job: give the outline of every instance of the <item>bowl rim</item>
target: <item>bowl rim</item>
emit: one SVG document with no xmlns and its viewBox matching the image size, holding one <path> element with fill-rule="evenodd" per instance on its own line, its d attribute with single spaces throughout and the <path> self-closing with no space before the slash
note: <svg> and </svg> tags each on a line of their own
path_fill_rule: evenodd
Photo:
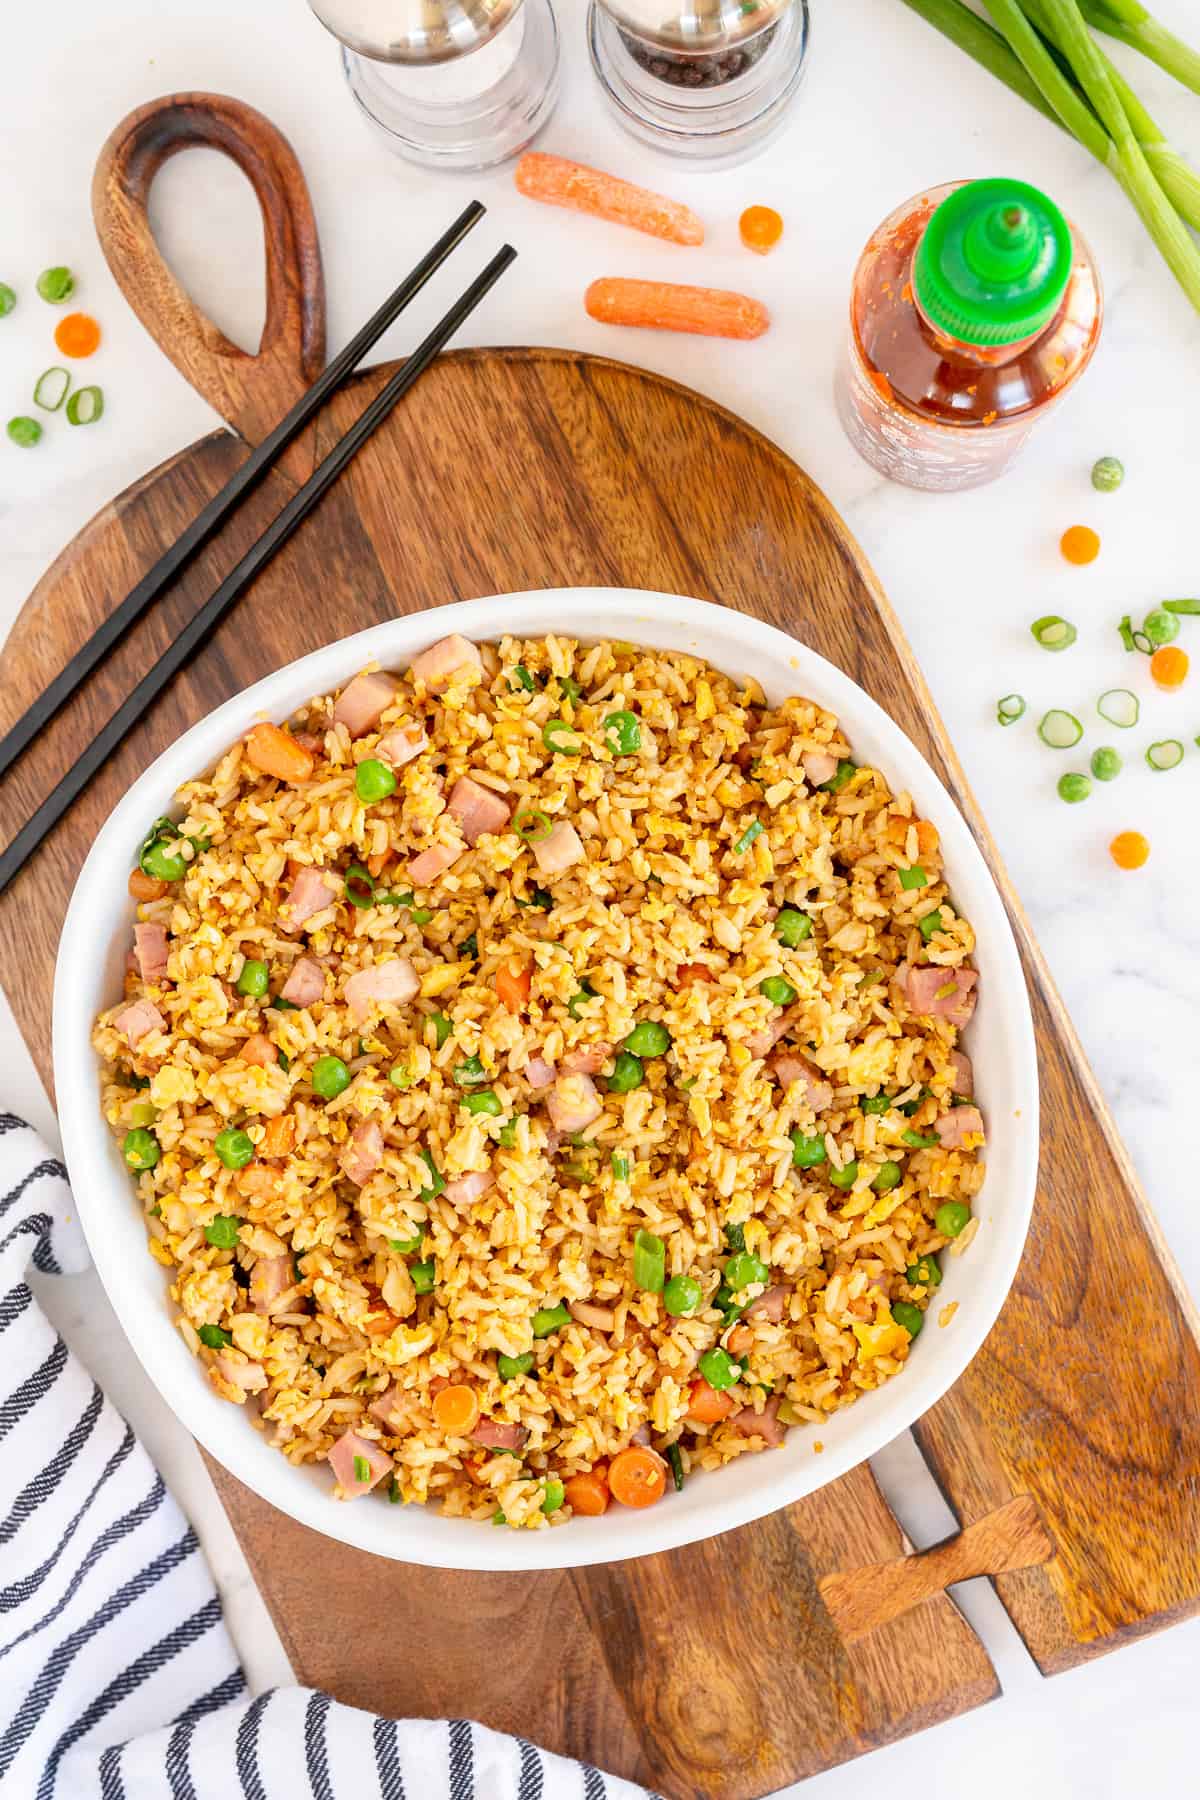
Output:
<svg viewBox="0 0 1200 1800">
<path fill-rule="evenodd" d="M 456 602 L 392 618 L 311 651 L 230 697 L 170 744 L 132 785 L 99 829 L 73 889 L 60 940 L 53 999 L 53 1065 L 66 1163 L 89 1250 L 116 1317 L 142 1367 L 178 1420 L 227 1472 L 289 1517 L 351 1548 L 426 1566 L 506 1572 L 585 1566 L 671 1550 L 752 1522 L 829 1485 L 907 1430 L 957 1382 L 991 1331 L 1016 1274 L 1032 1214 L 1038 1165 L 1038 1078 L 1035 1038 L 1024 974 L 1003 897 L 963 815 L 921 752 L 871 696 L 839 668 L 775 625 L 719 603 L 637 588 L 575 587 L 535 589 Z M 762 1479 L 739 1498 L 716 1487 L 700 1515 L 665 1505 L 634 1516 L 621 1509 L 587 1526 L 617 1525 L 617 1530 L 496 1531 L 423 1508 L 343 1505 L 287 1461 L 200 1379 L 176 1380 L 167 1346 L 183 1347 L 192 1375 L 196 1364 L 177 1333 L 170 1305 L 145 1306 L 149 1255 L 126 1256 L 104 1216 L 115 1192 L 128 1202 L 127 1173 L 113 1164 L 115 1141 L 97 1103 L 98 1059 L 91 1046 L 88 977 L 98 962 L 90 892 L 123 868 L 148 819 L 170 810 L 180 784 L 208 767 L 256 718 L 285 716 L 314 694 L 331 691 L 372 660 L 395 667 L 430 642 L 455 631 L 483 640 L 552 633 L 566 618 L 584 641 L 616 635 L 652 647 L 682 649 L 681 636 L 726 638 L 725 668 L 741 673 L 769 663 L 795 673 L 789 683 L 844 719 L 851 742 L 866 733 L 883 739 L 893 760 L 920 776 L 894 785 L 912 792 L 943 837 L 954 886 L 971 864 L 977 938 L 983 901 L 989 986 L 1004 984 L 1004 1054 L 1016 1091 L 1014 1164 L 1005 1194 L 1005 1226 L 975 1239 L 987 1268 L 969 1317 L 939 1342 L 939 1354 L 866 1395 L 830 1420 L 852 1418 L 843 1443 L 817 1458 L 761 1454 Z M 431 1515 L 457 1533 L 443 1545 L 441 1527 L 427 1527 Z M 595 614 L 604 618 L 599 631 L 573 622 Z M 694 650 L 720 667 L 715 650 Z"/>
</svg>

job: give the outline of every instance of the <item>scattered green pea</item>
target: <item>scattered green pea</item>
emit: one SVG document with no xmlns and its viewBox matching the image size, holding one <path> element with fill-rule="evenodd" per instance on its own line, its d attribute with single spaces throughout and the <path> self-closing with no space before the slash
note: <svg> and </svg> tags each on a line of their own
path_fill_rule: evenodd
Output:
<svg viewBox="0 0 1200 1800">
<path fill-rule="evenodd" d="M 228 1170 L 240 1170 L 253 1160 L 255 1153 L 254 1145 L 246 1132 L 238 1128 L 228 1127 L 217 1134 L 214 1146 L 217 1157 Z"/>
<path fill-rule="evenodd" d="M 797 997 L 797 991 L 783 976 L 771 976 L 761 981 L 759 990 L 774 1006 L 783 1007 L 793 1004 Z"/>
<path fill-rule="evenodd" d="M 1068 773 L 1061 776 L 1057 783 L 1057 791 L 1060 798 L 1065 802 L 1072 804 L 1083 802 L 1091 795 L 1091 782 L 1088 777 L 1078 773 Z"/>
<path fill-rule="evenodd" d="M 311 1084 L 315 1093 L 324 1100 L 333 1100 L 346 1090 L 351 1080 L 350 1070 L 342 1059 L 333 1055 L 324 1055 L 317 1060 L 312 1069 Z"/>
<path fill-rule="evenodd" d="M 891 1317 L 899 1325 L 913 1338 L 920 1333 L 924 1322 L 924 1315 L 921 1309 L 910 1302 L 901 1300 L 895 1302 L 891 1308 Z"/>
<path fill-rule="evenodd" d="M 477 1093 L 468 1095 L 462 1099 L 461 1104 L 468 1113 L 477 1116 L 497 1117 L 503 1110 L 503 1103 L 493 1090 L 483 1090 Z"/>
<path fill-rule="evenodd" d="M 237 991 L 248 997 L 259 998 L 267 994 L 269 986 L 269 966 L 261 960 L 247 958 L 244 963 L 236 983 Z"/>
<path fill-rule="evenodd" d="M 935 1229 L 944 1237 L 957 1238 L 966 1227 L 971 1217 L 971 1208 L 961 1201 L 947 1201 L 938 1207 L 934 1216 Z"/>
<path fill-rule="evenodd" d="M 1101 746 L 1093 752 L 1090 762 L 1091 773 L 1099 781 L 1110 781 L 1116 778 L 1122 770 L 1123 762 L 1121 755 L 1113 747 Z"/>
<path fill-rule="evenodd" d="M 122 1148 L 125 1161 L 130 1168 L 138 1172 L 152 1169 L 158 1162 L 161 1155 L 161 1146 L 151 1131 L 141 1128 L 135 1128 L 127 1132 L 123 1140 Z"/>
<path fill-rule="evenodd" d="M 37 278 L 36 285 L 37 291 L 41 298 L 51 304 L 61 304 L 67 300 L 74 291 L 75 283 L 72 272 L 66 266 L 54 266 L 41 272 Z"/>
<path fill-rule="evenodd" d="M 635 1054 L 623 1049 L 616 1057 L 613 1072 L 607 1083 L 609 1091 L 617 1093 L 629 1092 L 641 1086 L 644 1080 L 644 1069 L 641 1059 Z"/>
<path fill-rule="evenodd" d="M 625 1041 L 623 1048 L 641 1058 L 654 1058 L 664 1055 L 671 1045 L 671 1034 L 659 1021 L 647 1020 L 636 1025 Z"/>
<path fill-rule="evenodd" d="M 824 1163 L 828 1159 L 823 1135 L 818 1134 L 811 1137 L 796 1127 L 790 1134 L 793 1147 L 792 1156 L 792 1165 L 797 1168 L 812 1168 Z"/>
<path fill-rule="evenodd" d="M 858 1176 L 858 1165 L 856 1160 L 851 1160 L 840 1169 L 834 1169 L 830 1171 L 829 1179 L 836 1188 L 847 1191 L 853 1188 Z"/>
<path fill-rule="evenodd" d="M 397 784 L 395 773 L 387 764 L 377 759 L 366 759 L 357 765 L 355 775 L 355 785 L 358 798 L 365 804 L 372 804 L 386 798 L 395 792 Z"/>
<path fill-rule="evenodd" d="M 11 313 L 16 305 L 17 297 L 15 291 L 7 284 L 0 282 L 0 317 L 4 317 Z"/>
<path fill-rule="evenodd" d="M 1091 472 L 1091 481 L 1094 489 L 1101 492 L 1114 492 L 1122 485 L 1125 473 L 1122 461 L 1109 455 L 1096 460 Z"/>
<path fill-rule="evenodd" d="M 703 1297 L 701 1285 L 695 1278 L 685 1275 L 672 1276 L 666 1284 L 663 1295 L 665 1309 L 671 1317 L 686 1317 L 695 1312 Z"/>
<path fill-rule="evenodd" d="M 731 1291 L 735 1293 L 753 1284 L 766 1282 L 769 1275 L 769 1266 L 751 1252 L 743 1251 L 729 1257 L 724 1270 L 725 1283 Z"/>
<path fill-rule="evenodd" d="M 1163 608 L 1154 608 L 1146 616 L 1141 629 L 1154 647 L 1160 647 L 1172 641 L 1178 636 L 1180 629 L 1180 621 L 1177 615 Z"/>
<path fill-rule="evenodd" d="M 42 428 L 39 422 L 29 416 L 19 415 L 10 419 L 7 425 L 7 435 L 12 442 L 19 447 L 33 447 L 39 442 L 42 435 Z"/>
<path fill-rule="evenodd" d="M 873 1190 L 881 1193 L 893 1190 L 901 1181 L 903 1174 L 901 1166 L 893 1161 L 888 1160 L 883 1163 L 872 1180 L 871 1185 Z"/>
<path fill-rule="evenodd" d="M 204 1226 L 204 1235 L 209 1244 L 222 1249 L 234 1249 L 239 1239 L 241 1221 L 235 1217 L 224 1215 L 217 1215 Z"/>
</svg>

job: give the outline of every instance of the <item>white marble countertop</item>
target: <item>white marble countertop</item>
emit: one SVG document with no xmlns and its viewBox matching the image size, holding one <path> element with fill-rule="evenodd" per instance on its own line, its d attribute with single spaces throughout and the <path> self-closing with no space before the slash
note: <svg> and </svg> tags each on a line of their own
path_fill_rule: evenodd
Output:
<svg viewBox="0 0 1200 1800">
<path fill-rule="evenodd" d="M 1079 149 L 948 46 L 897 0 L 816 0 L 812 69 L 788 130 L 756 162 L 713 176 L 658 162 L 629 142 L 604 112 L 586 60 L 582 0 L 557 0 L 565 41 L 563 98 L 542 144 L 668 189 L 713 224 L 702 252 L 679 251 L 521 201 L 506 169 L 481 178 L 434 177 L 392 160 L 364 132 L 341 85 L 334 46 L 297 0 L 111 0 L 103 7 L 61 0 L 51 13 L 14 8 L 0 72 L 0 190 L 5 193 L 0 278 L 28 291 L 42 266 L 65 261 L 82 275 L 79 298 L 104 321 L 105 343 L 93 366 L 108 400 L 99 432 L 52 430 L 34 453 L 0 442 L 0 636 L 45 566 L 99 505 L 144 471 L 212 427 L 211 412 L 155 350 L 115 290 L 94 240 L 87 201 L 93 161 L 108 130 L 129 108 L 171 89 L 228 91 L 257 105 L 291 137 L 310 182 L 326 260 L 331 349 L 338 346 L 472 193 L 492 209 L 459 270 L 510 236 L 522 260 L 470 323 L 466 343 L 573 345 L 648 365 L 718 398 L 775 438 L 811 472 L 850 521 L 896 605 L 1190 1287 L 1200 1291 L 1200 1222 L 1175 1140 L 1196 1101 L 1200 836 L 1174 822 L 1196 817 L 1200 675 L 1177 697 L 1159 696 L 1116 647 L 1115 618 L 1200 587 L 1194 547 L 1198 463 L 1186 384 L 1194 383 L 1200 326 L 1113 181 Z M 882 482 L 847 447 L 834 416 L 829 388 L 855 256 L 874 226 L 903 197 L 939 180 L 1005 172 L 1048 187 L 1099 253 L 1109 305 L 1105 337 L 1090 374 L 1003 482 L 966 497 L 924 497 Z M 1152 1792 L 1194 1762 L 1196 1620 L 1052 1682 L 1039 1676 L 988 1584 L 976 1581 L 957 1595 L 992 1655 L 1006 1692 L 1000 1703 L 811 1782 L 804 1793 L 850 1797 L 871 1777 L 926 1796 L 1099 1795 Z M 94 1277 L 55 1285 L 46 1303 L 143 1436 L 205 1539 L 253 1685 L 288 1679 L 288 1665 L 195 1450 L 137 1369 Z M 200 304 L 236 339 L 252 347 L 263 307 L 259 231 L 249 187 L 216 155 L 199 153 L 172 162 L 154 189 L 155 227 L 173 265 Z M 585 282 L 611 273 L 654 274 L 747 289 L 769 302 L 775 325 L 756 345 L 735 345 L 602 328 L 582 312 Z M 1009 689 L 1081 712 L 1106 686 L 1138 686 L 1144 717 L 1123 778 L 1074 809 L 1054 797 L 1059 761 L 1026 730 L 997 731 L 994 700 Z M 49 314 L 34 297 L 0 325 L 0 403 L 5 417 L 28 408 L 29 377 L 48 363 Z M 936 1541 L 952 1521 L 909 1440 L 876 1462 L 889 1498 L 918 1544 Z M 0 1097 L 54 1134 L 54 1121 L 5 1006 L 0 1001 Z M 1200 152 L 1200 104 L 1138 58 L 1114 49 L 1157 118 Z M 736 216 L 751 201 L 776 205 L 787 221 L 784 242 L 770 259 L 751 258 L 737 243 Z M 1046 657 L 1028 638 L 1028 621 L 1046 611 L 1071 616 L 1081 637 L 1068 659 Z M 1151 837 L 1153 858 L 1138 876 L 1119 875 L 1105 854 L 1112 833 L 1133 825 Z M 1058 534 L 1073 521 L 1094 524 L 1104 539 L 1098 563 L 1075 571 L 1057 553 Z M 1145 742 L 1168 735 L 1189 743 L 1186 765 L 1163 781 L 1139 761 Z M 448 275 L 380 347 L 398 354 L 440 309 Z M 1088 470 L 1101 453 L 1121 456 L 1128 479 L 1115 497 L 1092 492 Z M 1196 38 L 1195 0 L 1160 0 L 1162 19 Z"/>
</svg>

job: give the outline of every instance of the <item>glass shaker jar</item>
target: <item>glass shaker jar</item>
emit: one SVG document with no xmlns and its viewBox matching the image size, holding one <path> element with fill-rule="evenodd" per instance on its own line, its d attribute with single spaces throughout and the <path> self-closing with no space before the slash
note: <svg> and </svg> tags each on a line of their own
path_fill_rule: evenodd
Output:
<svg viewBox="0 0 1200 1800">
<path fill-rule="evenodd" d="M 710 165 L 734 163 L 754 154 L 778 130 L 799 87 L 805 67 L 810 31 L 808 0 L 591 0 L 588 29 L 592 66 L 621 124 L 644 144 Z"/>
<path fill-rule="evenodd" d="M 928 191 L 897 208 L 873 233 L 854 276 L 848 338 L 835 392 L 840 419 L 856 450 L 881 473 L 908 486 L 951 492 L 982 484 L 1008 468 L 1035 426 L 1061 399 L 1087 367 L 1100 337 L 1103 307 L 1099 273 L 1086 243 L 1047 196 L 1025 183 L 1002 179 L 945 185 Z"/>
<path fill-rule="evenodd" d="M 551 116 L 558 93 L 559 37 L 551 0 L 309 0 L 314 14 L 341 41 L 344 74 L 359 109 L 390 149 L 406 159 L 430 167 L 472 171 L 489 167 L 526 149 Z"/>
</svg>

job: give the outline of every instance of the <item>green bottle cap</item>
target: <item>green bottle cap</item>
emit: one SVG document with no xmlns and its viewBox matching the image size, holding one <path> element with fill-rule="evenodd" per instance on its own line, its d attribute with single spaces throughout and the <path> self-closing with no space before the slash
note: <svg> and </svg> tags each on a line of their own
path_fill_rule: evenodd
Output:
<svg viewBox="0 0 1200 1800">
<path fill-rule="evenodd" d="M 1047 196 L 1028 184 L 1006 178 L 970 181 L 947 197 L 934 212 L 920 240 L 914 263 L 914 291 L 921 308 L 934 328 L 971 345 L 1004 345 L 1032 337 L 1050 321 L 1060 304 L 1074 264 L 1071 232 L 1061 212 Z"/>
</svg>

